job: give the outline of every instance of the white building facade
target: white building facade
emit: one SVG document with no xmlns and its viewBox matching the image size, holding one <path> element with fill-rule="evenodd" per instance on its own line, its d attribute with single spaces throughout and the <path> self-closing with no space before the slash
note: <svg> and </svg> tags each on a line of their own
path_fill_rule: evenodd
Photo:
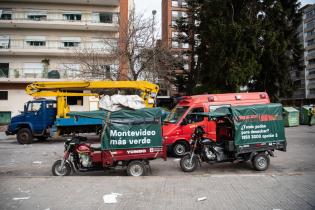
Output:
<svg viewBox="0 0 315 210">
<path fill-rule="evenodd" d="M 77 62 L 76 53 L 82 49 L 102 49 L 102 53 L 105 53 L 106 44 L 103 40 L 108 40 L 112 43 L 119 43 L 120 20 L 128 20 L 128 12 L 133 5 L 131 0 L 70 0 L 66 1 L 58 0 L 9 0 L 11 1 L 0 1 L 0 114 L 4 112 L 13 116 L 19 113 L 23 107 L 23 103 L 33 98 L 26 94 L 24 90 L 27 84 L 37 81 L 75 80 L 84 78 L 78 77 L 78 73 L 83 65 Z M 89 110 L 89 98 L 85 97 L 82 99 L 72 100 L 70 108 L 73 110 Z M 109 71 L 119 68 L 120 65 L 119 60 L 112 60 L 101 64 L 104 71 Z"/>
</svg>

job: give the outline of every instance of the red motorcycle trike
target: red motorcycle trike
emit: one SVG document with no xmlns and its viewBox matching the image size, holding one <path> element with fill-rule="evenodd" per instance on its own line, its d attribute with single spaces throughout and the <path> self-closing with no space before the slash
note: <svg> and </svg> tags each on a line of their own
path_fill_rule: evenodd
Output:
<svg viewBox="0 0 315 210">
<path fill-rule="evenodd" d="M 118 166 L 122 166 L 127 168 L 127 174 L 131 176 L 144 176 L 149 168 L 149 161 L 158 158 L 162 158 L 166 161 L 166 146 L 164 141 L 162 141 L 161 124 L 161 110 L 158 108 L 145 109 L 135 110 L 122 110 L 110 113 L 104 111 L 84 112 L 72 114 L 78 117 L 98 117 L 105 120 L 101 138 L 101 146 L 97 148 L 86 142 L 86 138 L 82 137 L 76 136 L 66 141 L 64 155 L 63 159 L 56 161 L 52 167 L 52 174 L 58 176 L 66 176 L 73 172 L 79 172 L 101 170 Z"/>
</svg>

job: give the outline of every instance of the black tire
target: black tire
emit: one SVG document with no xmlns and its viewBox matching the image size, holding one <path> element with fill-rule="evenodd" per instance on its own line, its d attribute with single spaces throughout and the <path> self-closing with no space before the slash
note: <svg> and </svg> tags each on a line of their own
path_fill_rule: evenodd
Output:
<svg viewBox="0 0 315 210">
<path fill-rule="evenodd" d="M 174 144 L 172 148 L 172 155 L 176 157 L 181 157 L 188 151 L 187 146 L 188 145 L 183 142 L 178 142 L 174 143 Z"/>
<path fill-rule="evenodd" d="M 55 162 L 52 167 L 52 174 L 55 176 L 66 176 L 70 175 L 71 171 L 71 167 L 69 163 L 65 161 L 64 168 L 60 170 L 60 165 L 61 167 L 62 160 L 58 160 L 56 161 Z"/>
<path fill-rule="evenodd" d="M 132 161 L 128 164 L 127 169 L 127 175 L 130 176 L 144 176 L 146 172 L 146 168 L 144 163 L 141 161 L 135 160 L 133 161 Z"/>
<path fill-rule="evenodd" d="M 267 170 L 270 164 L 270 159 L 268 155 L 264 153 L 260 153 L 256 155 L 255 155 L 252 160 L 252 164 L 255 170 L 259 171 L 263 171 Z"/>
<path fill-rule="evenodd" d="M 17 133 L 17 139 L 18 143 L 23 144 L 31 144 L 33 140 L 33 136 L 31 131 L 29 130 L 31 129 L 25 128 L 21 128 Z"/>
<path fill-rule="evenodd" d="M 192 155 L 188 154 L 184 156 L 183 156 L 180 161 L 180 166 L 182 170 L 182 171 L 187 172 L 193 172 L 197 167 L 198 163 L 197 156 L 194 156 L 192 159 L 191 164 L 190 162 L 191 156 Z"/>
</svg>

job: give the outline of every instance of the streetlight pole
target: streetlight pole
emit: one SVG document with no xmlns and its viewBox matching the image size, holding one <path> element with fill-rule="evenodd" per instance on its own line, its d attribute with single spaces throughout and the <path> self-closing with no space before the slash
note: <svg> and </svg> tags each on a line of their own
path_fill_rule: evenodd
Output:
<svg viewBox="0 0 315 210">
<path fill-rule="evenodd" d="M 157 12 L 156 10 L 152 10 L 153 19 L 152 24 L 152 37 L 153 53 L 153 72 L 155 73 L 156 68 L 155 67 L 155 35 L 154 37 L 155 27 L 154 29 L 155 25 L 155 16 Z"/>
</svg>

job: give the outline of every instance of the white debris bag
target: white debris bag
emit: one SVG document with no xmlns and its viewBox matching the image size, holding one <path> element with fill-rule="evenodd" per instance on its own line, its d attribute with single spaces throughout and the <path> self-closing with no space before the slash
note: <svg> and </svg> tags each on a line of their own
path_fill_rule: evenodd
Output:
<svg viewBox="0 0 315 210">
<path fill-rule="evenodd" d="M 117 95 L 110 96 L 106 95 L 100 99 L 99 104 L 99 108 L 104 109 L 110 111 L 116 111 L 120 110 L 124 108 L 138 109 L 145 108 L 145 104 L 143 99 L 140 96 L 136 95 L 123 95 L 115 94 Z"/>
<path fill-rule="evenodd" d="M 116 193 L 112 193 L 110 194 L 105 194 L 103 197 L 104 203 L 109 204 L 113 203 L 117 203 L 117 199 L 115 199 L 119 196 L 122 196 L 122 194 Z"/>
</svg>

